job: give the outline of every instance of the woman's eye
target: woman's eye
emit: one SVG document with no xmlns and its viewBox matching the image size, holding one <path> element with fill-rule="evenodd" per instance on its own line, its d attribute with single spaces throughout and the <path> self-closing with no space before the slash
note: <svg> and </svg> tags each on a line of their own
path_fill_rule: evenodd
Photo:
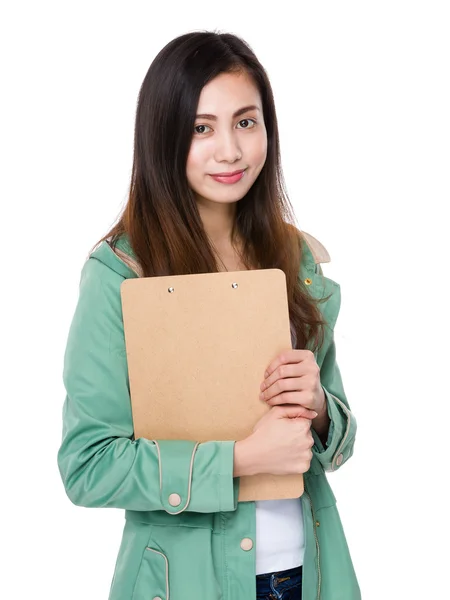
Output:
<svg viewBox="0 0 450 600">
<path fill-rule="evenodd" d="M 204 131 L 197 131 L 198 128 L 207 128 L 210 126 L 204 125 L 198 125 L 194 127 L 194 128 L 195 133 L 204 133 Z"/>
<path fill-rule="evenodd" d="M 207 133 L 207 131 L 205 131 L 205 127 L 207 129 L 211 129 L 209 126 L 201 124 L 202 125 L 197 125 L 194 127 L 194 131 L 196 134 L 200 134 Z M 253 128 L 256 124 L 256 119 L 252 119 L 248 118 L 250 119 L 243 119 L 238 123 L 240 124 L 244 123 L 253 122 L 253 126 L 249 127 L 248 126 L 242 127 L 241 128 L 245 129 L 249 129 Z M 198 130 L 201 129 L 200 131 Z"/>
<path fill-rule="evenodd" d="M 253 119 L 244 119 L 239 122 L 239 123 L 243 123 L 251 121 L 256 125 L 256 121 Z M 253 127 L 244 127 L 244 129 L 248 129 Z"/>
</svg>

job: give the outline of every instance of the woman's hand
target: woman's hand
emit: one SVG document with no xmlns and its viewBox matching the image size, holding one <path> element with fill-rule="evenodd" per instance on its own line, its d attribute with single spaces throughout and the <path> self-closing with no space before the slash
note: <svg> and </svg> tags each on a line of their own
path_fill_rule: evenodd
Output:
<svg viewBox="0 0 450 600">
<path fill-rule="evenodd" d="M 319 415 L 324 412 L 326 405 L 325 394 L 320 382 L 320 369 L 317 365 L 313 351 L 303 349 L 287 349 L 277 356 L 268 367 L 265 375 L 266 379 L 261 385 L 261 393 L 260 398 L 272 406 L 284 404 L 298 404 L 308 409 L 316 411 Z"/>
<path fill-rule="evenodd" d="M 256 423 L 250 436 L 237 443 L 245 450 L 250 458 L 246 468 L 243 472 L 250 475 L 264 473 L 279 475 L 296 474 L 302 474 L 309 470 L 313 454 L 311 449 L 314 444 L 314 439 L 311 433 L 311 420 L 316 413 L 298 405 L 274 406 Z M 238 462 L 237 471 L 242 473 L 242 466 Z"/>
</svg>

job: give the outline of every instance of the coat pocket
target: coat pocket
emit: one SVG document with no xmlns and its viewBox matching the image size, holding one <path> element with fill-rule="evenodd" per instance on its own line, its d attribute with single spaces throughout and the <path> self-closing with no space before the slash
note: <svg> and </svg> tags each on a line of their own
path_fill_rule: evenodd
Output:
<svg viewBox="0 0 450 600">
<path fill-rule="evenodd" d="M 197 600 L 223 600 L 222 586 L 223 570 L 222 536 L 205 527 L 158 525 L 152 527 L 152 533 L 142 557 L 141 564 L 137 578 L 132 600 L 185 600 L 193 598 Z"/>
<path fill-rule="evenodd" d="M 169 565 L 167 556 L 159 550 L 146 546 L 133 593 L 132 600 L 170 600 L 169 575 Z"/>
<path fill-rule="evenodd" d="M 125 524 L 122 539 L 119 550 L 109 593 L 108 600 L 132 600 L 143 561 L 146 552 L 146 548 L 150 542 L 153 525 L 138 523 L 127 520 Z"/>
</svg>

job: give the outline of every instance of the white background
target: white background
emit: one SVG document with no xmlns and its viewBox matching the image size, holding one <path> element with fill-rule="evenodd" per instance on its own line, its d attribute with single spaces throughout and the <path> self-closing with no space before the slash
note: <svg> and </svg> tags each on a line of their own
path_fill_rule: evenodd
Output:
<svg viewBox="0 0 450 600">
<path fill-rule="evenodd" d="M 110 228 L 125 203 L 131 169 L 135 109 L 139 87 L 155 54 L 174 37 L 192 30 L 214 29 L 238 34 L 248 41 L 269 73 L 274 91 L 281 136 L 282 158 L 287 187 L 301 228 L 323 242 L 333 261 L 323 266 L 325 275 L 341 283 L 342 305 L 336 328 L 338 359 L 349 401 L 359 423 L 354 456 L 340 471 L 327 475 L 335 493 L 364 600 L 443 598 L 448 594 L 448 496 L 443 492 L 448 477 L 449 371 L 448 225 L 450 137 L 450 22 L 447 2 L 417 1 L 338 2 L 313 2 L 154 3 L 150 2 L 20 2 L 2 10 L 1 179 L 3 227 L 2 334 L 2 543 L 6 558 L 2 559 L 1 598 L 107 599 L 124 520 L 121 510 L 80 508 L 69 503 L 57 470 L 56 456 L 61 437 L 63 400 L 62 369 L 66 337 L 77 299 L 80 272 L 89 249 Z"/>
</svg>

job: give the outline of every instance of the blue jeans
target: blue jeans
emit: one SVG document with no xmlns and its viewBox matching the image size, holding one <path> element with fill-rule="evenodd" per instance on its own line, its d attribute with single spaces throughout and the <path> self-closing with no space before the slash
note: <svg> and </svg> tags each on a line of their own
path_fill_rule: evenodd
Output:
<svg viewBox="0 0 450 600">
<path fill-rule="evenodd" d="M 301 600 L 302 596 L 302 565 L 294 568 L 278 572 L 256 575 L 257 600 Z"/>
</svg>

